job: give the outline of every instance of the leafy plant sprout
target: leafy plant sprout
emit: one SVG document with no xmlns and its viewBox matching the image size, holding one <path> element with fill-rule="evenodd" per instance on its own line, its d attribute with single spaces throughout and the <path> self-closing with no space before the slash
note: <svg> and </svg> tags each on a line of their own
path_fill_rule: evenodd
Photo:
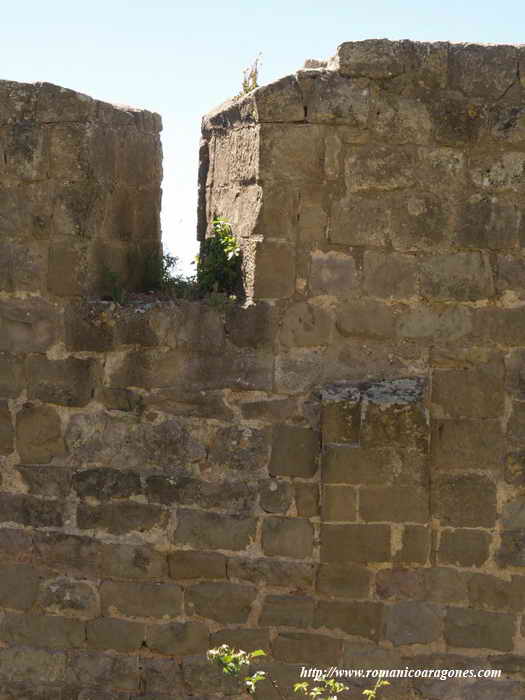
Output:
<svg viewBox="0 0 525 700">
<path fill-rule="evenodd" d="M 258 78 L 261 61 L 261 53 L 259 53 L 252 64 L 243 70 L 242 90 L 236 97 L 241 97 L 247 94 L 253 90 L 259 87 Z"/>
<path fill-rule="evenodd" d="M 240 676 L 244 667 L 249 667 L 252 660 L 267 655 L 262 649 L 251 652 L 246 652 L 242 650 L 236 650 L 225 643 L 217 648 L 211 649 L 206 653 L 209 661 L 217 664 L 223 671 L 227 675 L 236 677 Z M 319 685 L 311 686 L 310 682 L 303 682 L 295 683 L 293 687 L 294 692 L 304 695 L 315 700 L 339 700 L 339 694 L 349 690 L 349 687 L 339 681 L 322 676 L 318 681 Z M 271 674 L 264 671 L 257 671 L 250 676 L 245 676 L 243 680 L 248 694 L 253 695 L 259 682 L 268 679 L 272 684 L 280 699 L 285 700 L 283 695 L 276 681 L 272 678 Z M 378 679 L 373 688 L 362 691 L 362 695 L 366 696 L 369 700 L 377 700 L 379 690 L 383 687 L 391 684 L 383 679 Z"/>
</svg>

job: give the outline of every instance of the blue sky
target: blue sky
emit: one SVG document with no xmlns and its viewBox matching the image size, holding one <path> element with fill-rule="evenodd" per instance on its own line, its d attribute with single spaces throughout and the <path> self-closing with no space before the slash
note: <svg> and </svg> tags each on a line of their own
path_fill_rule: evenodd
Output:
<svg viewBox="0 0 525 700">
<path fill-rule="evenodd" d="M 268 0 L 259 4 L 249 0 L 180 2 L 164 0 L 93 0 L 81 3 L 70 0 L 29 0 L 2 4 L 2 40 L 0 44 L 0 78 L 27 82 L 48 81 L 86 93 L 98 99 L 159 111 L 163 118 L 164 179 L 162 224 L 165 247 L 180 258 L 183 270 L 191 270 L 189 263 L 198 250 L 195 238 L 198 149 L 201 116 L 210 109 L 239 92 L 243 70 L 262 52 L 261 83 L 266 83 L 299 69 L 307 58 L 328 58 L 343 41 L 377 38 L 505 43 L 525 43 L 525 3 L 521 0 L 508 0 L 505 6 L 485 0 L 443 0 L 432 3 L 412 0 L 363 2 L 354 0 L 327 0 L 312 2 L 293 0 Z"/>
</svg>

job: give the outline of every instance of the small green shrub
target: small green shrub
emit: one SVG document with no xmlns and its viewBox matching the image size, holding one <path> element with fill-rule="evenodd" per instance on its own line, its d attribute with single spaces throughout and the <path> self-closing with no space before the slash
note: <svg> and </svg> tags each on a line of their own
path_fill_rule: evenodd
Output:
<svg viewBox="0 0 525 700">
<path fill-rule="evenodd" d="M 261 60 L 261 54 L 259 53 L 252 64 L 243 71 L 242 90 L 236 97 L 241 97 L 247 94 L 253 90 L 259 87 L 258 81 L 259 71 Z"/>
<path fill-rule="evenodd" d="M 228 645 L 224 644 L 207 652 L 207 657 L 209 661 L 217 664 L 226 675 L 240 677 L 244 667 L 249 667 L 252 660 L 267 655 L 262 649 L 251 652 L 246 652 L 242 650 L 236 650 Z M 339 694 L 349 690 L 349 687 L 334 679 L 322 677 L 317 681 L 318 685 L 313 685 L 308 682 L 299 682 L 294 684 L 293 688 L 294 692 L 307 696 L 316 700 L 338 700 Z M 245 676 L 243 680 L 247 692 L 251 695 L 255 693 L 257 684 L 261 681 L 268 680 L 272 685 L 280 698 L 285 699 L 278 685 L 269 672 L 257 671 L 250 676 Z M 377 700 L 379 689 L 390 684 L 387 680 L 378 679 L 373 688 L 361 692 L 370 700 Z"/>
<path fill-rule="evenodd" d="M 201 253 L 197 260 L 197 283 L 202 296 L 218 293 L 237 296 L 242 294 L 242 278 L 240 250 L 230 224 L 222 218 L 215 218 L 212 224 L 215 235 L 204 240 L 201 247 Z"/>
</svg>

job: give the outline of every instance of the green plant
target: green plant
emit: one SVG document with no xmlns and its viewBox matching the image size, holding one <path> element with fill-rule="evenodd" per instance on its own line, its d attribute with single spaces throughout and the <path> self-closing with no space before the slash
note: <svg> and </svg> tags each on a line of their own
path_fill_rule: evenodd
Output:
<svg viewBox="0 0 525 700">
<path fill-rule="evenodd" d="M 102 269 L 102 277 L 103 285 L 109 293 L 102 298 L 110 297 L 112 301 L 118 304 L 124 304 L 127 297 L 127 293 L 117 274 L 110 268 L 104 265 Z"/>
<path fill-rule="evenodd" d="M 204 240 L 201 246 L 201 252 L 197 260 L 197 284 L 202 295 L 209 295 L 213 293 L 219 293 L 238 296 L 242 290 L 241 257 L 238 245 L 230 224 L 222 218 L 215 218 L 212 223 L 214 235 Z"/>
<path fill-rule="evenodd" d="M 145 258 L 144 265 L 142 283 L 143 291 L 161 290 L 167 286 L 172 278 L 172 273 L 177 265 L 177 258 L 169 254 L 153 253 Z"/>
<path fill-rule="evenodd" d="M 236 650 L 228 645 L 224 644 L 216 648 L 210 649 L 207 653 L 208 660 L 218 665 L 226 675 L 239 677 L 244 667 L 249 667 L 252 660 L 267 655 L 262 649 L 251 652 L 246 652 L 242 650 Z M 318 700 L 338 700 L 339 694 L 349 690 L 349 687 L 334 679 L 329 679 L 323 676 L 317 681 L 318 685 L 313 686 L 308 682 L 294 683 L 293 689 L 295 693 L 299 693 Z M 247 691 L 251 696 L 255 693 L 257 684 L 266 679 L 270 681 L 280 698 L 285 700 L 278 685 L 269 672 L 257 671 L 250 676 L 245 676 L 243 680 Z M 368 700 L 376 700 L 378 691 L 383 687 L 389 685 L 389 681 L 378 679 L 374 688 L 362 691 L 363 695 L 367 696 Z"/>
<path fill-rule="evenodd" d="M 259 53 L 252 64 L 246 68 L 243 72 L 242 88 L 240 93 L 236 96 L 239 97 L 243 96 L 260 86 L 258 85 L 258 77 L 261 60 L 261 54 Z"/>
</svg>

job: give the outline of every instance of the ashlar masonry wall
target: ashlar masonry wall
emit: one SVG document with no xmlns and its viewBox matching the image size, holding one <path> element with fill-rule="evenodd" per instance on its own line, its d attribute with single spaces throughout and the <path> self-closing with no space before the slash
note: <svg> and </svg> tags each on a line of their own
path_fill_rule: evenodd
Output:
<svg viewBox="0 0 525 700">
<path fill-rule="evenodd" d="M 240 698 L 239 688 L 207 664 L 204 651 L 222 642 L 270 653 L 261 665 L 272 670 L 288 697 L 301 667 L 503 669 L 501 680 L 395 680 L 383 693 L 388 700 L 491 700 L 523 697 L 525 686 L 525 393 L 522 373 L 525 355 L 524 266 L 525 110 L 523 48 L 380 41 L 344 43 L 328 64 L 306 69 L 219 108 L 204 119 L 200 175 L 200 238 L 218 214 L 231 221 L 242 246 L 248 305 L 218 308 L 205 302 L 139 302 L 123 306 L 95 299 L 105 290 L 98 285 L 57 293 L 49 274 L 33 289 L 15 275 L 0 295 L 0 610 L 0 674 L 3 698 L 94 700 Z M 81 128 L 83 143 L 102 150 L 108 133 L 123 134 L 118 162 L 144 157 L 143 168 L 120 170 L 123 190 L 144 193 L 133 220 L 156 221 L 147 237 L 139 226 L 113 246 L 126 256 L 148 240 L 158 248 L 159 153 L 157 116 L 93 103 L 97 109 Z M 31 203 L 21 198 L 13 209 L 19 221 L 4 238 L 9 261 L 26 239 L 49 265 L 55 249 L 79 246 L 77 229 L 41 239 L 20 220 Z M 82 280 L 99 279 L 97 251 L 122 234 L 128 212 L 102 186 L 115 228 L 89 227 Z M 0 105 L 8 135 L 24 120 L 18 86 L 10 83 Z M 86 98 L 41 85 L 34 94 L 52 90 L 55 109 L 65 99 L 84 105 Z M 44 203 L 50 178 L 30 182 Z M 13 162 L 22 173 L 28 152 L 22 149 Z M 258 698 L 278 698 L 272 688 L 261 686 Z M 371 683 L 351 681 L 353 697 Z M 13 187 L 3 169 L 1 195 Z M 105 113 L 97 138 L 88 136 Z M 77 186 L 83 194 L 93 175 Z"/>
</svg>

